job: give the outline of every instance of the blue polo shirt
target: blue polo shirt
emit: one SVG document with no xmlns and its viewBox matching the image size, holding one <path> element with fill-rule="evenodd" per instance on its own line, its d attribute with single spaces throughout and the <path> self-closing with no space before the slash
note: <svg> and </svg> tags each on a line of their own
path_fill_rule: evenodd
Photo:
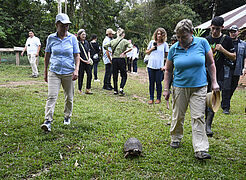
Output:
<svg viewBox="0 0 246 180">
<path fill-rule="evenodd" d="M 176 42 L 170 49 L 168 56 L 168 60 L 172 61 L 174 65 L 174 75 L 173 86 L 178 87 L 201 87 L 207 85 L 207 79 L 205 65 L 206 54 L 210 51 L 211 48 L 208 42 L 205 38 L 195 37 L 193 35 L 193 40 L 189 48 L 186 50 L 180 47 L 179 42 Z"/>
<path fill-rule="evenodd" d="M 70 74 L 74 72 L 75 68 L 75 63 L 74 54 L 76 53 L 80 53 L 80 52 L 77 39 L 74 35 L 68 32 L 68 34 L 62 41 L 57 35 L 57 33 L 50 34 L 47 39 L 47 42 L 45 52 L 51 53 L 50 62 L 50 66 L 49 70 L 57 74 Z"/>
</svg>

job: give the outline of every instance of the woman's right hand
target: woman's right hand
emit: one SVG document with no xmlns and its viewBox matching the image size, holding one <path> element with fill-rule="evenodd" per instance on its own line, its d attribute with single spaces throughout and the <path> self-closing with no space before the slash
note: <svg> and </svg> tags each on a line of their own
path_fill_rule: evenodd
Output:
<svg viewBox="0 0 246 180">
<path fill-rule="evenodd" d="M 47 73 L 48 75 L 47 71 L 45 72 L 44 73 L 44 78 L 45 82 L 48 82 L 48 77 Z"/>
<path fill-rule="evenodd" d="M 170 90 L 168 89 L 169 90 L 164 90 L 163 93 L 163 95 L 166 101 L 168 101 L 170 96 Z"/>
</svg>

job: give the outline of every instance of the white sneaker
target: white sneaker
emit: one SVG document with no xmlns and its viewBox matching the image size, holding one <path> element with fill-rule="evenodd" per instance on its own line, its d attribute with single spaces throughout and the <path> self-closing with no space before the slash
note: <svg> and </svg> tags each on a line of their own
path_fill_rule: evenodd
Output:
<svg viewBox="0 0 246 180">
<path fill-rule="evenodd" d="M 44 124 L 41 125 L 41 129 L 42 129 L 47 132 L 50 132 L 51 130 L 51 121 L 46 120 L 44 123 Z"/>
<path fill-rule="evenodd" d="M 100 80 L 99 79 L 95 79 L 94 82 L 100 82 Z"/>
<path fill-rule="evenodd" d="M 70 123 L 70 117 L 65 117 L 64 120 L 64 125 L 69 125 Z"/>
</svg>

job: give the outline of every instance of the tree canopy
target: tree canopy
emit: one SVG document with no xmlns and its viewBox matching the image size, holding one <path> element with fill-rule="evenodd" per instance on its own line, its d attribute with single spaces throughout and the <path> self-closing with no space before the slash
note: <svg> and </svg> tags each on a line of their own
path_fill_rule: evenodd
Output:
<svg viewBox="0 0 246 180">
<path fill-rule="evenodd" d="M 213 9 L 215 8 L 216 15 L 220 15 L 244 4 L 244 0 L 233 1 L 229 0 L 220 1 L 216 0 L 132 0 L 68 0 L 67 12 L 72 23 L 69 32 L 76 33 L 81 28 L 85 29 L 88 35 L 89 40 L 92 33 L 98 34 L 99 42 L 104 38 L 106 29 L 110 27 L 116 30 L 116 28 L 121 27 L 126 30 L 126 38 L 130 39 L 141 47 L 146 47 L 146 44 L 150 39 L 155 29 L 159 27 L 165 28 L 168 34 L 168 39 L 172 36 L 174 28 L 177 22 L 184 18 L 192 19 L 194 26 L 211 19 Z M 57 0 L 44 0 L 42 4 L 40 0 L 0 0 L 0 47 L 24 46 L 29 30 L 33 30 L 40 39 L 42 43 L 42 48 L 44 48 L 46 39 L 49 34 L 55 32 L 55 17 L 57 13 Z"/>
</svg>

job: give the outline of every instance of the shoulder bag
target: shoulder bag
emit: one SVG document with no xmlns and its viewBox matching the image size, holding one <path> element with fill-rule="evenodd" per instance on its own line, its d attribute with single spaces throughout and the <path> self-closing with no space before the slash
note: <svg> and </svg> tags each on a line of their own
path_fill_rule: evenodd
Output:
<svg viewBox="0 0 246 180">
<path fill-rule="evenodd" d="M 91 65 L 93 65 L 93 63 L 92 59 L 89 59 L 85 50 L 83 44 L 80 43 L 81 46 L 86 57 L 86 60 L 90 62 L 88 63 Z"/>
<path fill-rule="evenodd" d="M 94 58 L 92 59 L 98 61 L 99 56 L 98 53 L 95 53 L 92 58 Z M 96 51 L 92 44 L 91 45 L 91 41 L 90 44 L 93 50 L 96 52 Z"/>
<path fill-rule="evenodd" d="M 112 57 L 113 55 L 115 50 L 118 45 L 123 39 L 124 38 L 120 39 L 116 45 L 113 49 L 112 52 Z"/>
</svg>

